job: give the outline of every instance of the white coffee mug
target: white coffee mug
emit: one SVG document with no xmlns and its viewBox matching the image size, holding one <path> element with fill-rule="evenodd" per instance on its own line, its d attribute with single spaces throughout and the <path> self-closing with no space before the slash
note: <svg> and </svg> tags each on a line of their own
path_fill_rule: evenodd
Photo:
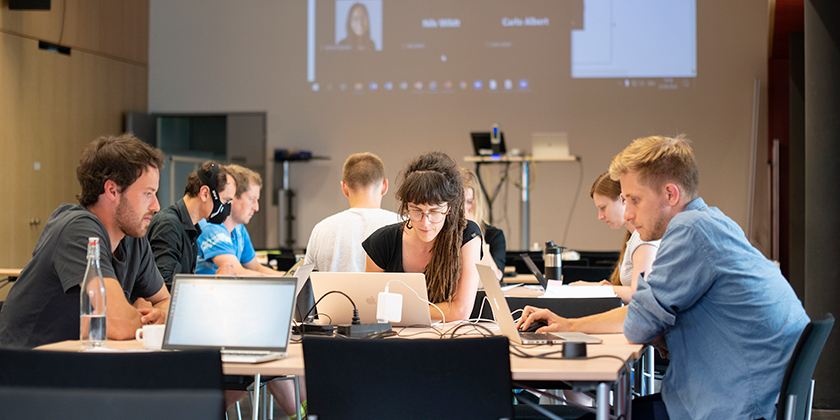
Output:
<svg viewBox="0 0 840 420">
<path fill-rule="evenodd" d="M 159 324 L 154 324 L 150 325 L 144 325 L 141 329 L 137 329 L 135 335 L 136 340 L 142 341 L 144 348 L 152 350 L 157 350 L 161 349 L 165 330 L 165 325 Z"/>
</svg>

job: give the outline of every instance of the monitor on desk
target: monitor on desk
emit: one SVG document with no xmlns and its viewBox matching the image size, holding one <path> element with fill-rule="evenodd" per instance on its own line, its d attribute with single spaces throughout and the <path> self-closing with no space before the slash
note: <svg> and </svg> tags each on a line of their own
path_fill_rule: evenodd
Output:
<svg viewBox="0 0 840 420">
<path fill-rule="evenodd" d="M 492 136 L 491 132 L 472 132 L 471 135 L 474 149 L 476 156 L 481 156 L 502 155 L 506 154 L 506 147 L 504 137 L 504 133 L 500 131 L 499 134 L 498 152 L 494 150 L 492 142 Z"/>
</svg>

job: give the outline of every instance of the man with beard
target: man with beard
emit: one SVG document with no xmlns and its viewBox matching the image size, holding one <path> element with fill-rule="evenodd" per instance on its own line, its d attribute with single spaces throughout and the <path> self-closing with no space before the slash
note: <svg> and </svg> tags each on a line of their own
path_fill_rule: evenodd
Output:
<svg viewBox="0 0 840 420">
<path fill-rule="evenodd" d="M 580 331 L 592 333 L 623 333 L 630 342 L 651 344 L 671 360 L 662 384 L 661 393 L 634 399 L 632 412 L 635 419 L 770 419 L 776 417 L 775 403 L 787 364 L 800 335 L 809 320 L 800 302 L 777 266 L 751 245 L 738 225 L 716 208 L 708 206 L 699 195 L 699 174 L 692 149 L 685 138 L 648 137 L 636 140 L 611 161 L 610 178 L 620 181 L 626 205 L 624 218 L 635 227 L 644 241 L 662 239 L 656 259 L 648 276 L 638 278 L 638 288 L 629 305 L 605 313 L 577 319 L 562 318 L 544 309 L 525 307 L 520 325 L 526 328 L 538 319 L 548 324 L 537 331 Z"/>
<path fill-rule="evenodd" d="M 51 214 L 37 243 L 32 257 L 11 289 L 0 314 L 0 346 L 28 348 L 65 340 L 78 340 L 80 332 L 80 287 L 85 275 L 88 238 L 98 237 L 100 245 L 100 265 L 107 296 L 106 326 L 108 339 L 133 339 L 136 330 L 144 324 L 160 324 L 164 322 L 170 296 L 157 269 L 149 243 L 144 236 L 153 215 L 160 207 L 155 194 L 158 188 L 160 170 L 164 163 L 164 154 L 128 133 L 120 136 L 101 136 L 83 150 L 77 172 L 82 192 L 78 195 L 79 205 L 63 204 Z M 132 295 L 144 298 L 152 307 L 134 308 L 127 299 Z"/>
</svg>

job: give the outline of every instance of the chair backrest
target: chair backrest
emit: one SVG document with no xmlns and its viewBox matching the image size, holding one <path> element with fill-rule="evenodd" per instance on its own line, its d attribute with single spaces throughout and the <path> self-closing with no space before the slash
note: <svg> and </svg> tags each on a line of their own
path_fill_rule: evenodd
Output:
<svg viewBox="0 0 840 420">
<path fill-rule="evenodd" d="M 834 318 L 831 314 L 827 314 L 824 320 L 818 321 L 813 321 L 806 325 L 795 347 L 785 373 L 780 392 L 777 410 L 777 420 L 788 418 L 797 419 L 805 419 L 810 406 L 811 380 L 818 360 L 824 345 L 834 324 Z M 795 396 L 795 402 L 793 407 L 788 406 L 789 399 L 791 395 Z M 792 412 L 792 417 L 786 417 L 786 412 Z"/>
<path fill-rule="evenodd" d="M 564 264 L 562 268 L 563 279 L 563 283 L 566 284 L 581 280 L 589 282 L 598 282 L 602 280 L 609 280 L 612 273 L 613 269 L 608 267 L 579 267 L 569 266 Z"/>
<path fill-rule="evenodd" d="M 507 337 L 445 339 L 441 340 L 414 339 L 357 340 L 306 336 L 303 341 L 309 420 L 327 420 L 344 418 L 399 419 L 460 418 L 512 419 L 512 400 L 509 347 Z"/>
<path fill-rule="evenodd" d="M 130 418 L 127 413 L 136 411 L 149 419 L 151 412 L 168 418 L 183 418 L 185 412 L 206 413 L 202 418 L 222 418 L 224 411 L 221 358 L 218 350 L 138 353 L 84 353 L 32 350 L 0 349 L 0 404 L 4 414 L 18 413 L 20 418 L 68 418 L 67 413 L 85 412 L 85 418 Z M 108 413 L 123 411 L 120 415 L 108 417 Z"/>
</svg>

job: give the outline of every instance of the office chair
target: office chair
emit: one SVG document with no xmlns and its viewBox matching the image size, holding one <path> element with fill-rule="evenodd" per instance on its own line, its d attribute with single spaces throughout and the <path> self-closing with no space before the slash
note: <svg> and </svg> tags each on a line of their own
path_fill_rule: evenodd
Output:
<svg viewBox="0 0 840 420">
<path fill-rule="evenodd" d="M 0 349 L 0 405 L 4 416 L 11 418 L 54 418 L 88 420 L 115 419 L 147 420 L 151 418 L 173 419 L 194 418 L 221 419 L 224 415 L 221 358 L 218 350 L 139 353 L 85 353 L 30 350 Z"/>
<path fill-rule="evenodd" d="M 822 321 L 811 321 L 804 329 L 795 347 L 788 365 L 782 382 L 777 409 L 777 420 L 799 420 L 810 419 L 813 396 L 814 382 L 812 378 L 816 365 L 824 345 L 834 324 L 834 318 L 829 312 Z"/>
<path fill-rule="evenodd" d="M 563 283 L 568 284 L 580 280 L 590 282 L 599 282 L 605 279 L 609 280 L 610 277 L 613 271 L 613 268 L 605 267 L 577 267 L 564 264 L 561 269 L 563 277 Z"/>
<path fill-rule="evenodd" d="M 308 398 L 308 419 L 327 420 L 347 418 L 388 419 L 426 419 L 451 418 L 512 419 L 512 403 L 510 363 L 508 339 L 503 337 L 448 339 L 348 339 L 305 336 L 303 340 L 303 349 Z"/>
</svg>

